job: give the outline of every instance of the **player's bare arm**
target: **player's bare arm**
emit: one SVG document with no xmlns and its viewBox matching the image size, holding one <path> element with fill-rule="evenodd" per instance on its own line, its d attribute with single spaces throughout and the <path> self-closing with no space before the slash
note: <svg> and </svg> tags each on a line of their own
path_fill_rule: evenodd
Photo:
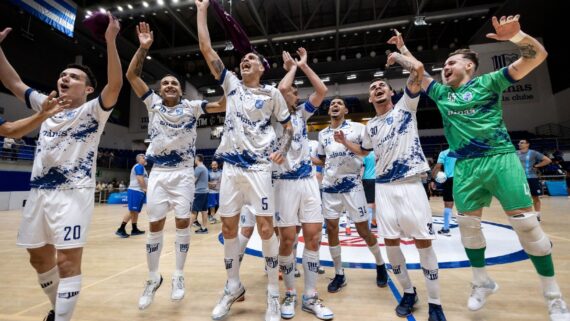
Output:
<svg viewBox="0 0 570 321">
<path fill-rule="evenodd" d="M 226 97 L 224 94 L 218 101 L 210 102 L 209 101 L 205 107 L 206 112 L 209 113 L 221 113 L 226 111 Z"/>
<path fill-rule="evenodd" d="M 279 144 L 278 142 L 279 147 L 277 151 L 272 153 L 270 156 L 270 160 L 278 164 L 283 163 L 285 159 L 285 155 L 286 155 L 290 148 L 293 136 L 293 129 L 292 125 L 290 121 L 286 122 L 288 123 L 283 124 L 283 135 L 279 139 Z"/>
<path fill-rule="evenodd" d="M 311 69 L 307 63 L 308 54 L 305 48 L 302 47 L 297 50 L 297 54 L 299 55 L 300 59 L 295 61 L 298 67 L 307 77 L 314 89 L 314 92 L 310 95 L 309 100 L 312 105 L 316 107 L 319 107 L 324 99 L 328 89 L 324 83 L 316 73 Z"/>
<path fill-rule="evenodd" d="M 357 155 L 362 156 L 364 156 L 363 157 L 368 155 L 370 151 L 365 150 L 361 148 L 361 146 L 346 139 L 346 137 L 343 131 L 341 130 L 337 130 L 339 131 L 335 131 L 333 136 L 335 141 L 343 145 L 349 150 Z"/>
<path fill-rule="evenodd" d="M 287 106 L 296 106 L 297 98 L 293 91 L 292 85 L 294 80 L 297 69 L 297 65 L 291 56 L 289 52 L 283 51 L 282 55 L 283 63 L 283 67 L 287 72 L 286 74 L 279 83 L 278 88 L 281 93 L 287 102 Z"/>
<path fill-rule="evenodd" d="M 412 56 L 405 56 L 396 52 L 392 52 L 388 57 L 387 64 L 388 66 L 397 63 L 410 72 L 406 85 L 409 91 L 414 94 L 419 92 L 422 88 L 422 82 L 424 75 L 424 65 Z"/>
<path fill-rule="evenodd" d="M 25 91 L 29 88 L 21 79 L 17 73 L 11 65 L 5 56 L 1 45 L 4 41 L 12 29 L 10 28 L 5 28 L 0 34 L 0 80 L 5 87 L 11 92 L 21 101 L 25 101 Z"/>
<path fill-rule="evenodd" d="M 387 43 L 395 45 L 400 53 L 405 56 L 415 59 L 415 58 L 405 45 L 402 34 L 396 29 L 393 29 L 395 35 L 390 38 Z M 433 80 L 433 79 L 429 73 L 427 73 L 424 68 L 423 77 L 421 81 L 421 88 L 426 91 L 428 87 Z"/>
<path fill-rule="evenodd" d="M 216 80 L 220 80 L 221 74 L 225 67 L 221 59 L 215 50 L 212 48 L 211 41 L 207 24 L 207 11 L 209 4 L 209 0 L 196 0 L 195 4 L 197 8 L 198 13 L 197 18 L 197 24 L 199 43 L 200 50 L 202 53 L 209 67 L 210 71 Z"/>
<path fill-rule="evenodd" d="M 107 83 L 101 93 L 101 99 L 104 107 L 109 108 L 113 107 L 116 103 L 123 83 L 122 69 L 119 56 L 116 45 L 116 39 L 120 29 L 120 24 L 117 18 L 113 16 L 108 12 L 109 19 L 109 23 L 105 34 L 105 38 L 107 46 Z"/>
<path fill-rule="evenodd" d="M 487 34 L 487 37 L 493 39 L 500 41 L 511 41 L 519 48 L 521 56 L 508 67 L 509 75 L 515 80 L 519 80 L 523 78 L 542 63 L 546 58 L 548 54 L 542 44 L 532 37 L 522 31 L 519 23 L 520 15 L 504 17 L 503 15 L 499 20 L 496 16 L 492 18 L 492 24 L 495 32 Z"/>
<path fill-rule="evenodd" d="M 136 95 L 140 97 L 150 90 L 148 86 L 141 78 L 144 61 L 153 42 L 153 32 L 150 28 L 149 23 L 141 22 L 137 27 L 136 25 L 137 36 L 139 40 L 139 47 L 137 50 L 130 63 L 126 73 L 126 77 Z"/>
</svg>

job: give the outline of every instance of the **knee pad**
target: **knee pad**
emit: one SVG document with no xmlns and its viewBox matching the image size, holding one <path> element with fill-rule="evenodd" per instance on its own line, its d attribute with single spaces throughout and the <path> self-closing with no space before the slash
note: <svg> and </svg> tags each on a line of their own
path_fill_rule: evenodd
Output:
<svg viewBox="0 0 570 321">
<path fill-rule="evenodd" d="M 461 214 L 457 214 L 457 221 L 459 225 L 461 235 L 461 239 L 464 247 L 468 249 L 481 249 L 486 247 L 486 243 L 485 238 L 482 232 L 481 223 L 481 218 L 473 216 L 469 216 Z"/>
<path fill-rule="evenodd" d="M 527 254 L 535 256 L 544 256 L 551 253 L 552 246 L 550 240 L 542 229 L 535 213 L 525 213 L 509 217 L 508 219 L 518 236 L 522 246 L 527 253 Z"/>
</svg>

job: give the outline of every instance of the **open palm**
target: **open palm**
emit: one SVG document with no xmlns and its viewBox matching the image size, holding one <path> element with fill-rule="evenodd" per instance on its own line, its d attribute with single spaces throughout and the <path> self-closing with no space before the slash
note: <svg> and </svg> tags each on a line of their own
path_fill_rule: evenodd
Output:
<svg viewBox="0 0 570 321">
<path fill-rule="evenodd" d="M 150 30 L 150 27 L 148 23 L 142 22 L 136 27 L 137 31 L 137 34 L 141 47 L 147 49 L 152 45 L 153 41 L 153 31 Z"/>
<path fill-rule="evenodd" d="M 492 18 L 492 24 L 495 30 L 495 33 L 488 33 L 486 36 L 489 38 L 501 41 L 505 41 L 510 39 L 513 37 L 521 30 L 519 21 L 520 15 L 510 16 L 507 17 L 503 16 L 498 20 L 496 16 Z"/>
</svg>

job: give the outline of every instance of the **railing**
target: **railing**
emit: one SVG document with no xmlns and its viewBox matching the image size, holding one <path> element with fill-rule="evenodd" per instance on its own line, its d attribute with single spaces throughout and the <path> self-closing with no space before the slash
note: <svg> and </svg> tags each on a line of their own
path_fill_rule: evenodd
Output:
<svg viewBox="0 0 570 321">
<path fill-rule="evenodd" d="M 4 147 L 5 145 L 3 141 L 0 145 L 0 160 L 5 161 L 17 161 L 21 160 L 28 161 L 33 161 L 35 154 L 35 148 L 36 146 L 24 144 L 14 143 L 9 146 Z"/>
</svg>

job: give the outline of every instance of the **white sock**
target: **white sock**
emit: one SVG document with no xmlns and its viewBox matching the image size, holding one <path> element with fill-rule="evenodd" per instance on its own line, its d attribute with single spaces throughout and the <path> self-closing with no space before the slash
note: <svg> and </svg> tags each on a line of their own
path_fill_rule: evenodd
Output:
<svg viewBox="0 0 570 321">
<path fill-rule="evenodd" d="M 437 258 L 432 246 L 427 248 L 419 249 L 418 250 L 420 257 L 420 262 L 424 275 L 426 281 L 426 285 L 428 294 L 428 303 L 436 304 L 441 305 L 440 296 L 440 289 L 438 277 L 438 263 Z"/>
<path fill-rule="evenodd" d="M 190 227 L 183 229 L 176 229 L 175 254 L 176 252 L 176 268 L 173 276 L 182 276 L 185 263 L 188 254 L 190 239 Z"/>
<path fill-rule="evenodd" d="M 238 238 L 231 239 L 224 239 L 224 256 L 225 266 L 228 278 L 227 285 L 228 290 L 232 293 L 238 290 L 240 285 L 239 272 L 239 254 L 240 244 Z"/>
<path fill-rule="evenodd" d="M 379 245 L 378 243 L 368 247 L 370 251 L 373 255 L 375 257 L 376 265 L 381 265 L 385 263 L 382 257 Z"/>
<path fill-rule="evenodd" d="M 472 267 L 473 279 L 473 283 L 476 285 L 484 285 L 490 282 L 490 278 L 488 275 L 485 267 L 480 268 L 474 267 Z"/>
<path fill-rule="evenodd" d="M 59 285 L 57 291 L 57 295 L 55 307 L 55 321 L 70 321 L 76 305 L 80 291 L 81 285 L 82 276 L 80 275 L 66 278 L 60 278 Z"/>
<path fill-rule="evenodd" d="M 392 270 L 398 281 L 406 293 L 414 293 L 413 286 L 408 274 L 405 258 L 401 250 L 400 246 L 386 246 L 387 254 L 392 267 Z"/>
<path fill-rule="evenodd" d="M 287 256 L 279 256 L 279 262 L 280 268 L 283 274 L 283 278 L 285 287 L 287 291 L 291 291 L 295 289 L 294 264 L 294 257 L 292 253 Z"/>
<path fill-rule="evenodd" d="M 342 246 L 339 245 L 335 246 L 329 246 L 330 253 L 333 260 L 334 265 L 335 269 L 335 274 L 344 275 L 344 272 L 342 266 L 341 251 L 341 247 Z"/>
<path fill-rule="evenodd" d="M 541 281 L 543 292 L 544 294 L 555 295 L 561 294 L 560 288 L 559 287 L 556 281 L 555 277 L 546 277 L 538 275 Z"/>
<path fill-rule="evenodd" d="M 319 251 L 311 251 L 305 248 L 303 253 L 303 257 L 302 261 L 304 273 L 304 293 L 305 297 L 313 297 L 317 293 L 316 286 L 317 279 L 318 275 L 319 261 Z"/>
<path fill-rule="evenodd" d="M 268 277 L 268 285 L 267 289 L 270 296 L 279 296 L 278 271 L 278 250 L 279 244 L 274 232 L 271 237 L 267 240 L 262 240 L 262 249 L 264 257 L 266 264 L 267 273 Z"/>
<path fill-rule="evenodd" d="M 299 235 L 297 233 L 295 236 L 295 242 L 293 246 L 293 252 L 294 264 L 295 272 L 297 269 L 297 257 L 296 259 L 297 254 L 298 238 Z"/>
<path fill-rule="evenodd" d="M 158 272 L 159 266 L 160 257 L 163 245 L 163 230 L 158 232 L 149 232 L 147 239 L 146 249 L 147 251 L 147 262 L 149 273 L 149 279 L 158 282 L 160 279 L 160 273 Z"/>
<path fill-rule="evenodd" d="M 238 231 L 239 247 L 239 261 L 241 262 L 242 259 L 246 249 L 247 245 L 249 241 L 249 238 L 248 238 L 239 232 Z"/>
<path fill-rule="evenodd" d="M 59 275 L 58 267 L 56 264 L 52 269 L 48 271 L 38 275 L 38 281 L 42 289 L 49 299 L 52 304 L 52 308 L 54 308 L 56 300 L 59 281 L 60 280 Z"/>
</svg>

